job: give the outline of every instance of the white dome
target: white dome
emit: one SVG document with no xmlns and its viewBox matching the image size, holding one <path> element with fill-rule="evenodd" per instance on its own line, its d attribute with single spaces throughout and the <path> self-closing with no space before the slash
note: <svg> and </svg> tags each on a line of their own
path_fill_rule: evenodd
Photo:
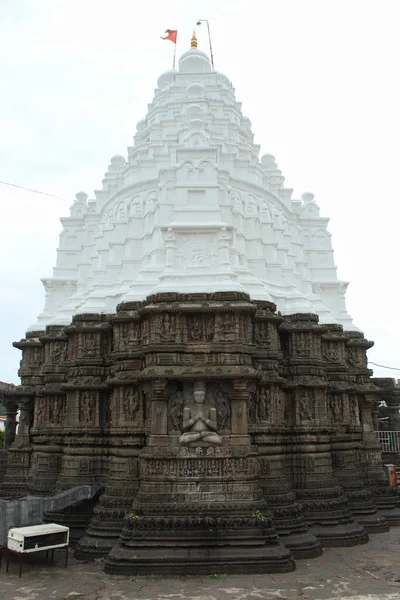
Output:
<svg viewBox="0 0 400 600">
<path fill-rule="evenodd" d="M 161 89 L 167 87 L 173 81 L 177 71 L 173 69 L 171 69 L 161 74 L 157 81 L 157 87 Z"/>
<path fill-rule="evenodd" d="M 209 58 L 205 53 L 201 51 L 196 48 L 192 48 L 184 53 L 181 57 L 179 61 L 179 71 L 183 73 L 202 73 L 211 71 L 211 66 Z"/>
<path fill-rule="evenodd" d="M 203 85 L 197 82 L 195 82 L 191 84 L 186 88 L 186 93 L 188 97 L 193 98 L 197 98 L 204 97 L 205 93 L 205 89 Z"/>
</svg>

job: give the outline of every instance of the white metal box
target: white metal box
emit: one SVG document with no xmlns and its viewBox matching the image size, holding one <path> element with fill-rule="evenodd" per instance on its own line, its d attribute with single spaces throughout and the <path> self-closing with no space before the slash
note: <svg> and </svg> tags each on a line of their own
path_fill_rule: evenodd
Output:
<svg viewBox="0 0 400 600">
<path fill-rule="evenodd" d="M 51 550 L 62 547 L 68 546 L 69 542 L 69 528 L 53 523 L 51 524 L 46 524 L 15 528 L 11 528 L 8 533 L 8 537 L 7 548 L 14 552 L 25 553 L 36 552 L 40 550 Z"/>
</svg>

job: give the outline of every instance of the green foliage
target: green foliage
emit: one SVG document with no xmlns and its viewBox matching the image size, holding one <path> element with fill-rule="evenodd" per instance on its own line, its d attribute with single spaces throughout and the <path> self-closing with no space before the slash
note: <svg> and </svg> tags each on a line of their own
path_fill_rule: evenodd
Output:
<svg viewBox="0 0 400 600">
<path fill-rule="evenodd" d="M 267 518 L 267 516 L 259 510 L 257 510 L 253 513 L 253 517 L 261 521 L 265 521 Z"/>
<path fill-rule="evenodd" d="M 214 579 L 218 580 L 223 579 L 229 576 L 228 575 L 227 573 L 218 573 L 216 574 L 212 574 L 208 575 L 208 577 Z"/>
<path fill-rule="evenodd" d="M 4 447 L 5 432 L 1 430 L 0 431 L 0 449 L 3 449 Z"/>
<path fill-rule="evenodd" d="M 132 512 L 127 515 L 126 515 L 125 519 L 130 520 L 139 520 L 141 516 L 134 512 Z"/>
</svg>

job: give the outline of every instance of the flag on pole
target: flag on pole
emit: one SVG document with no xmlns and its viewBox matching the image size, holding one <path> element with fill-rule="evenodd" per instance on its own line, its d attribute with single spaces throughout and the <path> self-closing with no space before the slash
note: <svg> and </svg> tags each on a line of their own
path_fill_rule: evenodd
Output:
<svg viewBox="0 0 400 600">
<path fill-rule="evenodd" d="M 165 40 L 169 40 L 173 42 L 175 45 L 177 42 L 177 30 L 172 30 L 168 29 L 164 32 L 168 34 L 167 35 L 166 37 L 161 37 L 161 39 Z"/>
</svg>

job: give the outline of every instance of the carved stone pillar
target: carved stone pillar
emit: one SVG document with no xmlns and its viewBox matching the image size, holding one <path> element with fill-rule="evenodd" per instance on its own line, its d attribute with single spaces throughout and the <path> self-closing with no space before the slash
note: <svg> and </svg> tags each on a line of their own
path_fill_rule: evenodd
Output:
<svg viewBox="0 0 400 600">
<path fill-rule="evenodd" d="M 247 382 L 242 380 L 235 380 L 232 382 L 233 388 L 233 393 L 230 394 L 231 402 L 231 429 L 232 433 L 230 441 L 230 445 L 246 445 L 250 443 L 250 438 L 248 434 L 247 411 L 250 398 L 250 394 Z"/>
<path fill-rule="evenodd" d="M 4 449 L 8 450 L 15 440 L 16 435 L 16 431 L 17 425 L 16 416 L 18 409 L 17 403 L 15 399 L 8 398 L 3 400 L 3 404 L 5 408 L 5 414 L 6 418 L 5 427 L 5 438 Z"/>
<path fill-rule="evenodd" d="M 166 380 L 156 380 L 151 382 L 151 391 L 149 394 L 149 400 L 151 404 L 151 420 L 149 444 L 151 446 L 166 446 L 169 444 L 168 433 L 168 395 L 166 391 Z"/>
<path fill-rule="evenodd" d="M 16 443 L 19 446 L 24 446 L 29 445 L 29 436 L 31 423 L 32 419 L 33 403 L 33 397 L 27 395 L 23 395 L 18 398 L 18 408 L 20 412 L 19 420 L 19 424 L 17 432 Z"/>
</svg>

